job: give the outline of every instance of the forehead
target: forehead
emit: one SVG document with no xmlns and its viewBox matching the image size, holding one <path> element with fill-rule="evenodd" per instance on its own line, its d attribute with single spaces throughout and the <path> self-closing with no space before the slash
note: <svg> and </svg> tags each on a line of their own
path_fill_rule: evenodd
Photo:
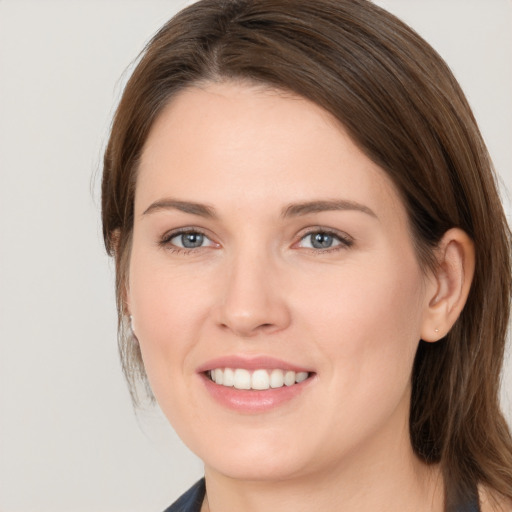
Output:
<svg viewBox="0 0 512 512">
<path fill-rule="evenodd" d="M 145 144 L 140 164 L 136 193 L 136 211 L 140 212 L 145 206 L 167 194 L 180 199 L 209 203 L 219 207 L 232 207 L 244 210 L 263 205 L 266 210 L 274 204 L 276 211 L 283 203 L 305 201 L 315 198 L 344 199 L 368 203 L 367 207 L 379 210 L 381 215 L 404 216 L 403 207 L 394 186 L 386 174 L 359 149 L 347 134 L 340 122 L 319 106 L 293 93 L 253 85 L 229 82 L 225 83 L 209 83 L 184 89 L 172 99 L 156 120 Z"/>
</svg>

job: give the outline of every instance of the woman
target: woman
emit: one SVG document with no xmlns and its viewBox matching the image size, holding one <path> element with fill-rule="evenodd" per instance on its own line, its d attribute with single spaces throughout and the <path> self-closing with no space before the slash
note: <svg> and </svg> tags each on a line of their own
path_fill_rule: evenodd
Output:
<svg viewBox="0 0 512 512">
<path fill-rule="evenodd" d="M 510 509 L 512 496 L 512 441 L 497 400 L 509 309 L 510 287 L 509 233 L 496 190 L 490 159 L 463 93 L 441 58 L 415 33 L 390 14 L 364 0 L 203 0 L 185 9 L 162 28 L 147 47 L 126 88 L 116 114 L 105 156 L 103 183 L 103 228 L 107 251 L 115 257 L 121 356 L 135 403 L 142 388 L 154 396 L 183 441 L 205 462 L 205 478 L 168 510 L 363 510 L 465 511 Z"/>
</svg>

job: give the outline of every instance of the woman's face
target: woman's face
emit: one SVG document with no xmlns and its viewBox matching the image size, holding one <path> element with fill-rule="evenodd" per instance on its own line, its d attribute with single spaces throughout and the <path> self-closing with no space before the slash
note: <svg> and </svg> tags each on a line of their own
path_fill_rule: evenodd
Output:
<svg viewBox="0 0 512 512">
<path fill-rule="evenodd" d="M 324 110 L 301 97 L 248 85 L 221 83 L 188 88 L 173 99 L 154 124 L 143 153 L 136 188 L 134 230 L 127 298 L 151 387 L 166 416 L 187 445 L 204 460 L 207 470 L 247 479 L 282 479 L 342 467 L 355 456 L 359 462 L 400 446 L 409 450 L 408 423 L 411 370 L 433 284 L 422 273 L 413 248 L 404 207 L 388 177 L 354 145 L 341 126 Z"/>
</svg>

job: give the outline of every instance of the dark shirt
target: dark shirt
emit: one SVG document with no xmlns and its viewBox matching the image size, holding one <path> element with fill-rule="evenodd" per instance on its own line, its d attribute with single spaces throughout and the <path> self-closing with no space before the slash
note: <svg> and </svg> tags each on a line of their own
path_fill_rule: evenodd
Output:
<svg viewBox="0 0 512 512">
<path fill-rule="evenodd" d="M 205 494 L 205 482 L 203 478 L 195 484 L 172 505 L 163 512 L 200 512 L 201 507 Z M 459 508 L 457 512 L 480 512 L 479 504 L 477 500 L 472 500 L 462 507 Z"/>
<path fill-rule="evenodd" d="M 204 477 L 195 484 L 175 502 L 163 512 L 199 512 L 205 495 L 205 482 Z"/>
</svg>

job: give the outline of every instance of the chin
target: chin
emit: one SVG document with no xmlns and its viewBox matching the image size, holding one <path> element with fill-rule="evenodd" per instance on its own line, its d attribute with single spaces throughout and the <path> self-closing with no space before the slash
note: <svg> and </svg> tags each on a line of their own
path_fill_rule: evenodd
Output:
<svg viewBox="0 0 512 512">
<path fill-rule="evenodd" d="M 276 454 L 263 457 L 253 458 L 249 455 L 233 454 L 234 455 L 222 460 L 204 461 L 206 472 L 213 471 L 232 479 L 257 482 L 274 481 L 281 481 L 296 477 L 306 473 L 306 467 L 297 460 L 287 460 L 280 457 L 276 457 Z"/>
<path fill-rule="evenodd" d="M 269 432 L 263 428 L 257 429 L 243 429 L 239 431 L 235 428 L 222 432 L 218 432 L 214 425 L 206 426 L 199 432 L 189 430 L 178 433 L 184 442 L 204 463 L 206 471 L 212 471 L 234 479 L 254 481 L 271 481 L 284 480 L 307 471 L 308 466 L 307 461 L 315 458 L 314 450 L 309 450 L 293 435 L 280 429 Z"/>
</svg>

